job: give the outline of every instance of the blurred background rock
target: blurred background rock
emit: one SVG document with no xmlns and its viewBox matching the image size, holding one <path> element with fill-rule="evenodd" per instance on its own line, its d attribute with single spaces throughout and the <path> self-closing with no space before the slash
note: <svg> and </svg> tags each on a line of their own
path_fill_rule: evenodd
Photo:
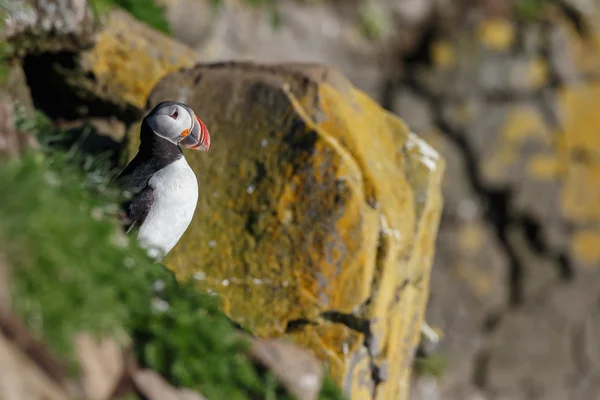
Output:
<svg viewBox="0 0 600 400">
<path fill-rule="evenodd" d="M 317 61 L 336 66 L 356 85 L 406 121 L 412 130 L 422 135 L 445 156 L 448 166 L 444 181 L 445 206 L 432 276 L 427 321 L 444 332 L 441 348 L 423 368 L 424 376 L 433 371 L 437 377 L 421 376 L 412 389 L 414 399 L 596 399 L 600 390 L 600 227 L 600 46 L 600 2 L 591 0 L 551 1 L 468 0 L 258 1 L 217 1 L 218 7 L 195 0 L 159 0 L 174 36 L 198 50 L 203 61 L 246 58 L 264 61 Z M 446 366 L 441 368 L 426 368 L 431 364 Z"/>
<path fill-rule="evenodd" d="M 400 116 L 410 127 L 446 157 L 447 165 L 444 181 L 444 210 L 438 239 L 426 320 L 444 334 L 439 350 L 418 360 L 411 392 L 412 399 L 597 399 L 600 388 L 600 95 L 600 1 L 592 0 L 271 0 L 155 0 L 123 1 L 100 0 L 95 3 L 100 12 L 117 4 L 135 16 L 197 51 L 199 62 L 248 59 L 264 62 L 287 61 L 314 61 L 332 65 L 387 109 Z M 119 109 L 133 121 L 139 117 L 134 108 L 143 106 L 144 92 Z M 88 56 L 90 68 L 99 75 L 105 72 L 93 64 L 93 50 Z M 99 130 L 111 119 L 97 114 Z M 51 99 L 40 105 L 52 114 Z M 10 77 L 16 81 L 20 72 L 9 70 Z"/>
</svg>

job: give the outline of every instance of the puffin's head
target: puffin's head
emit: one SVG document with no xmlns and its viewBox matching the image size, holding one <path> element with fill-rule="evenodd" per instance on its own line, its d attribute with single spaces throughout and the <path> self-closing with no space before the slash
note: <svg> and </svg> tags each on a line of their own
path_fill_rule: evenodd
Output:
<svg viewBox="0 0 600 400">
<path fill-rule="evenodd" d="M 155 106 L 153 110 L 145 117 L 145 121 L 155 134 L 167 140 L 176 145 L 181 144 L 191 149 L 204 151 L 208 151 L 210 147 L 210 135 L 205 125 L 195 114 L 192 109 L 185 104 L 171 101 L 164 101 Z"/>
</svg>

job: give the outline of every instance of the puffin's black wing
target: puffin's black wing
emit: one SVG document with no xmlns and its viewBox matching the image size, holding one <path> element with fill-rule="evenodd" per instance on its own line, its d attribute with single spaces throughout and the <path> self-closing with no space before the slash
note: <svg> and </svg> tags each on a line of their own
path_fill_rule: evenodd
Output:
<svg viewBox="0 0 600 400">
<path fill-rule="evenodd" d="M 138 154 L 116 178 L 116 182 L 122 189 L 130 194 L 131 198 L 120 205 L 127 216 L 127 220 L 124 224 L 126 232 L 130 232 L 135 225 L 141 225 L 147 216 L 154 201 L 154 191 L 148 184 L 150 178 L 163 166 Z"/>
<path fill-rule="evenodd" d="M 154 198 L 154 190 L 148 184 L 129 201 L 122 204 L 122 207 L 126 213 L 128 221 L 125 227 L 127 233 L 129 233 L 133 227 L 137 224 L 138 226 L 142 224 L 146 218 L 151 208 Z"/>
</svg>

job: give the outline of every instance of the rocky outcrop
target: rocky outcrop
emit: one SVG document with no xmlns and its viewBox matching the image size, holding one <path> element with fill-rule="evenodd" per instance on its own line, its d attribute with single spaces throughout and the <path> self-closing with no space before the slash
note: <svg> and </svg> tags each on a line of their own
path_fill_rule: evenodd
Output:
<svg viewBox="0 0 600 400">
<path fill-rule="evenodd" d="M 329 366 L 333 376 L 353 398 L 402 398 L 408 395 L 408 383 L 428 293 L 429 271 L 441 208 L 440 183 L 445 164 L 438 154 L 397 118 L 380 108 L 370 97 L 350 84 L 342 74 L 318 65 L 290 64 L 271 66 L 242 63 L 202 65 L 166 76 L 147 97 L 156 82 L 170 72 L 196 64 L 201 55 L 117 11 L 97 19 L 83 1 L 58 1 L 50 8 L 47 1 L 33 0 L 14 7 L 3 37 L 18 49 L 8 55 L 18 62 L 35 107 L 53 118 L 70 121 L 84 119 L 101 123 L 110 115 L 125 123 L 138 119 L 145 108 L 165 98 L 184 101 L 199 112 L 217 143 L 205 159 L 191 158 L 191 163 L 201 180 L 202 196 L 193 226 L 165 264 L 181 279 L 194 279 L 202 290 L 220 293 L 228 316 L 266 340 L 253 340 L 249 357 L 271 370 L 282 386 L 302 399 L 315 399 L 321 386 L 321 370 L 307 353 L 270 338 L 285 336 L 310 349 Z M 150 398 L 168 390 L 170 396 L 183 397 L 150 371 L 114 373 L 136 387 L 137 391 Z M 106 379 L 96 376 L 80 383 L 95 388 Z M 83 368 L 108 371 L 94 360 Z M 129 144 L 130 151 L 136 150 L 136 128 Z M 94 349 L 86 349 L 86 354 L 99 355 Z"/>
<path fill-rule="evenodd" d="M 269 66 L 246 63 L 221 63 L 198 66 L 168 75 L 158 83 L 149 98 L 150 106 L 167 99 L 188 103 L 208 126 L 214 143 L 208 156 L 188 155 L 188 161 L 197 174 L 201 186 L 199 205 L 191 226 L 164 263 L 181 279 L 195 279 L 199 288 L 221 294 L 227 314 L 260 337 L 288 336 L 308 347 L 330 366 L 333 376 L 353 399 L 375 398 L 379 399 L 406 398 L 411 367 L 428 293 L 429 271 L 441 208 L 440 184 L 444 167 L 442 157 L 398 119 L 381 108 L 334 70 L 312 64 L 285 64 Z M 129 156 L 137 150 L 138 126 L 130 134 Z"/>
<path fill-rule="evenodd" d="M 10 7 L 1 38 L 11 44 L 11 51 L 5 56 L 21 61 L 36 107 L 51 117 L 69 119 L 101 117 L 118 117 L 121 121 L 132 122 L 140 117 L 148 94 L 155 83 L 164 75 L 179 68 L 192 65 L 199 60 L 199 55 L 191 49 L 155 31 L 123 11 L 115 10 L 99 17 L 93 14 L 86 0 L 22 0 Z"/>
</svg>

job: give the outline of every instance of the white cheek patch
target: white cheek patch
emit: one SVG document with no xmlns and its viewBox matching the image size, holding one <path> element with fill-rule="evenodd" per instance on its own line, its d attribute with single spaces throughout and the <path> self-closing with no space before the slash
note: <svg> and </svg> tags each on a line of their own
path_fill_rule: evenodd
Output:
<svg viewBox="0 0 600 400">
<path fill-rule="evenodd" d="M 190 133 L 193 126 L 193 122 L 189 113 L 185 112 L 185 113 L 181 114 L 181 112 L 177 122 L 181 124 L 182 126 L 182 130 L 181 128 L 180 133 L 187 129 Z"/>
<path fill-rule="evenodd" d="M 181 132 L 185 129 L 184 124 L 181 120 L 183 118 L 179 117 L 177 120 L 167 115 L 156 115 L 148 119 L 148 124 L 156 135 L 165 139 L 174 144 L 178 144 L 178 138 Z"/>
</svg>

